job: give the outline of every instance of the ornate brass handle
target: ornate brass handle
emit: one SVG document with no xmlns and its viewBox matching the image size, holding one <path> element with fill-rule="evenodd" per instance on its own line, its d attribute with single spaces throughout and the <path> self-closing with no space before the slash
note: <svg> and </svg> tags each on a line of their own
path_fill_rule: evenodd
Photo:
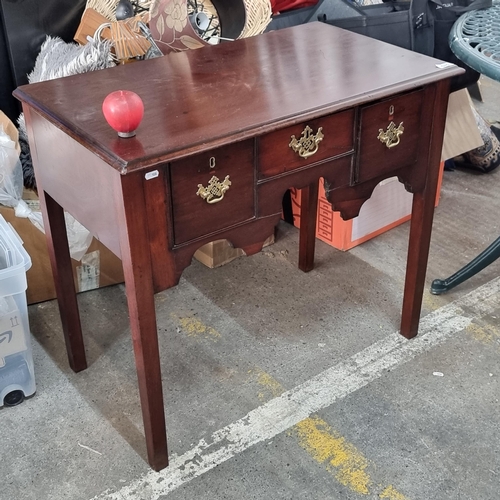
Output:
<svg viewBox="0 0 500 500">
<path fill-rule="evenodd" d="M 404 131 L 403 122 L 400 123 L 398 127 L 396 127 L 395 122 L 391 121 L 385 132 L 383 129 L 379 129 L 379 133 L 377 137 L 379 140 L 387 146 L 387 148 L 392 148 L 396 146 L 400 143 L 400 137 Z"/>
<path fill-rule="evenodd" d="M 211 178 L 206 189 L 202 184 L 198 184 L 198 190 L 196 194 L 206 201 L 210 204 L 213 204 L 221 201 L 231 185 L 231 181 L 229 179 L 229 175 L 227 175 L 224 180 L 225 181 L 220 182 L 218 177 L 214 176 Z"/>
<path fill-rule="evenodd" d="M 322 132 L 322 127 L 319 128 L 316 134 L 312 133 L 312 129 L 308 126 L 306 126 L 302 133 L 300 138 L 296 139 L 295 135 L 291 135 L 291 141 L 289 146 L 293 151 L 297 152 L 299 156 L 303 158 L 307 158 L 315 154 L 318 150 L 319 146 L 319 142 L 321 142 L 325 135 Z"/>
</svg>

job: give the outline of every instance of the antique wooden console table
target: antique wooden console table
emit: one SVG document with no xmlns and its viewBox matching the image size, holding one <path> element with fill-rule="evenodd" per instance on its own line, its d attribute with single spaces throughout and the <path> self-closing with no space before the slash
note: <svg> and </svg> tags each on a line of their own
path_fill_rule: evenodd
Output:
<svg viewBox="0 0 500 500">
<path fill-rule="evenodd" d="M 154 293 L 175 286 L 198 246 L 224 237 L 250 254 L 258 252 L 280 218 L 283 193 L 292 186 L 303 190 L 299 266 L 304 272 L 313 268 L 318 177 L 324 177 L 330 202 L 346 218 L 354 217 L 380 180 L 396 175 L 414 195 L 401 328 L 401 334 L 410 339 L 417 334 L 428 254 L 450 78 L 462 71 L 456 67 L 439 65 L 439 61 L 320 23 L 311 23 L 242 40 L 109 69 L 17 88 L 15 94 L 23 103 L 47 235 L 69 362 L 75 372 L 87 367 L 62 209 L 67 210 L 122 259 L 149 461 L 156 471 L 166 467 L 168 459 L 154 298 Z M 134 138 L 120 139 L 105 121 L 100 108 L 107 94 L 118 89 L 135 90 L 145 103 L 145 116 Z"/>
</svg>

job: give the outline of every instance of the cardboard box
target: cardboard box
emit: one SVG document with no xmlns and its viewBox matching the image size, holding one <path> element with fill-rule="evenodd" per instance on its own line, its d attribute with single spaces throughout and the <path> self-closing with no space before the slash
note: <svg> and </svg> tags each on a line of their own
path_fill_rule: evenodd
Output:
<svg viewBox="0 0 500 500">
<path fill-rule="evenodd" d="M 466 152 L 484 145 L 473 111 L 471 99 L 466 89 L 462 89 L 450 94 L 447 115 L 445 131 L 441 159 L 444 161 L 448 159 L 456 157 Z"/>
<path fill-rule="evenodd" d="M 210 268 L 215 268 L 224 265 L 245 254 L 243 250 L 238 248 L 234 248 L 229 241 L 224 239 L 215 241 L 202 246 L 195 252 L 194 257 L 200 262 Z M 274 234 L 265 240 L 263 247 L 269 246 L 274 243 Z"/>
<path fill-rule="evenodd" d="M 411 218 L 412 203 L 413 195 L 406 190 L 396 177 L 392 177 L 381 182 L 375 189 L 371 197 L 363 205 L 358 216 L 353 219 L 345 221 L 341 217 L 339 212 L 334 212 L 326 198 L 322 178 L 319 182 L 318 207 L 316 233 L 316 237 L 321 240 L 338 249 L 345 251 L 364 242 L 405 222 Z M 300 190 L 291 189 L 292 207 L 293 220 L 296 227 L 300 227 L 300 211 L 301 195 Z M 438 203 L 444 167 L 444 161 L 441 166 L 436 199 L 436 207 Z"/>
<path fill-rule="evenodd" d="M 24 247 L 32 259 L 32 266 L 27 272 L 28 287 L 26 292 L 28 304 L 46 301 L 56 298 L 55 290 L 45 236 L 40 230 L 35 227 L 29 219 L 16 217 L 13 208 L 0 206 L 0 213 L 13 227 L 24 242 Z M 76 291 L 81 292 L 123 282 L 124 278 L 121 260 L 94 238 L 91 245 L 81 261 L 72 260 L 73 269 Z"/>
</svg>

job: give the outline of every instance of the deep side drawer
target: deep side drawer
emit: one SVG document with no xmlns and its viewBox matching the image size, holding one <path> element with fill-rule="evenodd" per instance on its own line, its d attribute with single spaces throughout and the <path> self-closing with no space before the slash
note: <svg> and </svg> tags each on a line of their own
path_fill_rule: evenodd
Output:
<svg viewBox="0 0 500 500">
<path fill-rule="evenodd" d="M 254 139 L 228 145 L 184 159 L 172 162 L 170 168 L 175 244 L 179 244 L 223 229 L 252 218 L 255 214 Z"/>
</svg>

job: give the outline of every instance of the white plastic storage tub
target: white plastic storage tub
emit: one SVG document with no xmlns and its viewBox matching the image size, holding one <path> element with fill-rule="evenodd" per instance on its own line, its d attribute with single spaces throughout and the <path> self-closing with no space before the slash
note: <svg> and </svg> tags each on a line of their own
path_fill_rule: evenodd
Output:
<svg viewBox="0 0 500 500">
<path fill-rule="evenodd" d="M 24 398 L 33 395 L 36 389 L 35 384 L 29 325 L 26 295 L 27 282 L 26 277 L 26 272 L 31 266 L 31 259 L 23 247 L 21 240 L 13 228 L 0 215 L 0 406 L 13 406 L 22 402 Z"/>
</svg>

